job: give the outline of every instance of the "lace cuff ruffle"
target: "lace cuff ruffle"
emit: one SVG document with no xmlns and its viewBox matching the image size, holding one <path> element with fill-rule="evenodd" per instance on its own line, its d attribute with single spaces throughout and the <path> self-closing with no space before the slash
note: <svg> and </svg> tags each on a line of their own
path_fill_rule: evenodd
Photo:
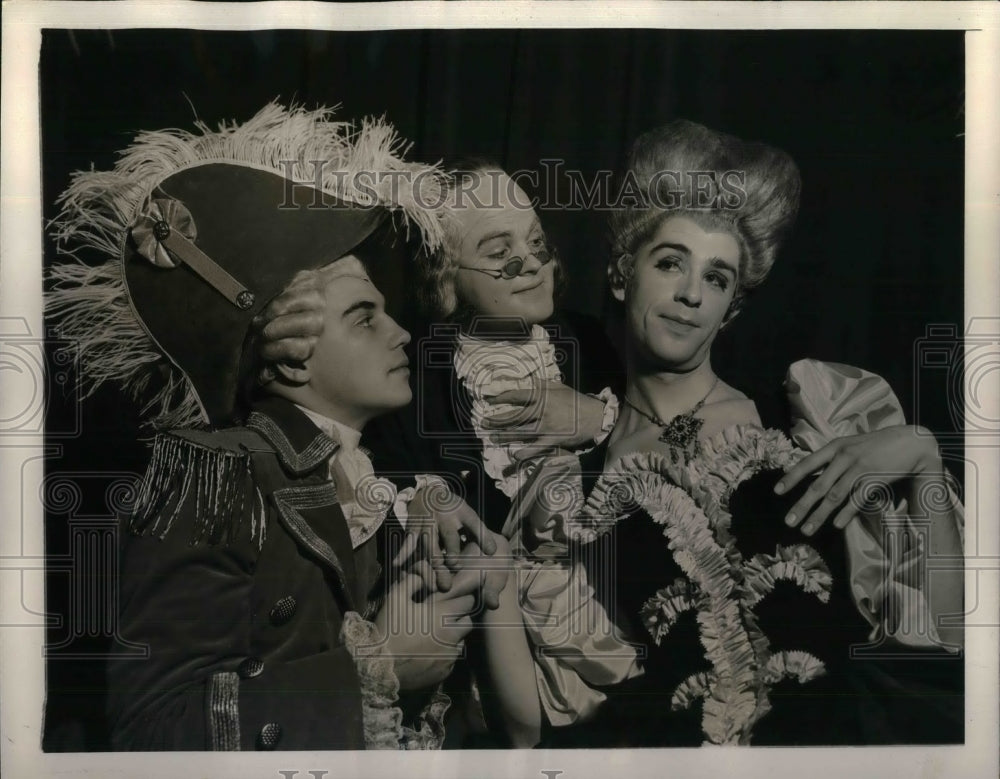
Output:
<svg viewBox="0 0 1000 779">
<path fill-rule="evenodd" d="M 602 419 L 601 431 L 595 438 L 595 445 L 600 445 L 610 434 L 616 425 L 620 410 L 620 405 L 617 397 L 608 386 L 600 392 L 596 397 L 605 403 L 605 407 Z"/>
<path fill-rule="evenodd" d="M 431 474 L 416 474 L 415 479 L 415 486 L 399 491 L 396 495 L 393 507 L 393 511 L 398 521 L 405 527 L 409 517 L 409 504 L 421 489 L 430 488 L 437 494 L 440 489 L 450 495 L 451 489 L 442 477 Z"/>
<path fill-rule="evenodd" d="M 364 736 L 367 749 L 400 749 L 403 734 L 401 709 L 395 706 L 399 692 L 399 682 L 394 670 L 393 658 L 386 653 L 382 637 L 375 624 L 363 619 L 357 612 L 348 612 L 345 616 L 341 632 L 341 638 L 353 657 L 361 686 Z"/>
<path fill-rule="evenodd" d="M 399 748 L 407 750 L 433 750 L 442 748 L 445 735 L 444 718 L 451 704 L 450 698 L 439 687 L 432 695 L 428 704 L 423 708 L 418 716 L 414 727 L 403 726 Z"/>
<path fill-rule="evenodd" d="M 603 443 L 613 431 L 619 415 L 620 407 L 618 397 L 611 391 L 609 386 L 596 395 L 589 395 L 605 403 L 600 430 L 594 435 L 592 444 L 575 450 L 575 454 L 584 454 Z"/>
<path fill-rule="evenodd" d="M 404 726 L 402 710 L 396 704 L 399 694 L 399 681 L 395 673 L 393 658 L 386 652 L 381 634 L 375 624 L 364 619 L 354 611 L 345 615 L 341 637 L 354 660 L 360 683 L 362 696 L 363 724 L 366 750 L 389 749 L 398 750 L 441 749 L 445 735 L 444 717 L 451 703 L 450 698 L 439 688 L 434 691 L 429 702 L 419 714 L 414 727 Z"/>
</svg>

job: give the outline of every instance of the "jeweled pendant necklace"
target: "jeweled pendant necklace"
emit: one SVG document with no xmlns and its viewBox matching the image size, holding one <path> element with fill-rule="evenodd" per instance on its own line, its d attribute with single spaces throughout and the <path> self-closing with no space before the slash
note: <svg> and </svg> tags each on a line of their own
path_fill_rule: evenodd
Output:
<svg viewBox="0 0 1000 779">
<path fill-rule="evenodd" d="M 676 415 L 669 422 L 665 422 L 658 417 L 639 408 L 625 395 L 624 402 L 635 411 L 663 430 L 657 440 L 677 450 L 683 452 L 687 461 L 697 453 L 699 448 L 698 441 L 700 432 L 704 424 L 704 420 L 694 416 L 705 404 L 709 396 L 713 393 L 719 382 L 719 377 L 717 376 L 708 391 L 694 407 L 685 413 Z"/>
</svg>

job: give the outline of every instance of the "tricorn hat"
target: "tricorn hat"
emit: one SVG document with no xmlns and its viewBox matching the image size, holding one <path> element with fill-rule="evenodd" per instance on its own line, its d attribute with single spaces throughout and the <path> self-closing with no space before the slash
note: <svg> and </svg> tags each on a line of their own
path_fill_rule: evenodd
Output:
<svg viewBox="0 0 1000 779">
<path fill-rule="evenodd" d="M 89 394 L 108 380 L 118 381 L 136 396 L 149 396 L 142 413 L 156 427 L 184 426 L 200 422 L 223 423 L 232 417 L 237 397 L 243 346 L 253 317 L 300 271 L 317 268 L 350 253 L 391 213 L 400 213 L 406 225 L 417 224 L 425 247 L 434 250 L 443 238 L 438 212 L 444 203 L 444 177 L 437 167 L 403 162 L 400 139 L 385 120 L 367 120 L 359 126 L 333 121 L 330 109 L 311 111 L 272 103 L 243 125 L 223 125 L 215 132 L 199 122 L 196 133 L 171 129 L 140 134 L 111 171 L 79 171 L 59 200 L 63 210 L 53 222 L 58 247 L 72 259 L 52 266 L 46 314 L 58 320 L 57 332 L 79 348 L 81 382 Z M 96 250 L 105 262 L 96 264 L 79 250 Z"/>
</svg>

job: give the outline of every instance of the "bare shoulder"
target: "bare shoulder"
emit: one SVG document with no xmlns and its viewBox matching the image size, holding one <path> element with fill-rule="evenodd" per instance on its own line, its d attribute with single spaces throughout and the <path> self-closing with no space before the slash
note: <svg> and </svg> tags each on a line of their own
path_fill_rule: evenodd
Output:
<svg viewBox="0 0 1000 779">
<path fill-rule="evenodd" d="M 698 416 L 704 419 L 705 424 L 701 434 L 707 437 L 729 426 L 736 424 L 747 424 L 762 425 L 761 420 L 755 404 L 749 397 L 739 390 L 721 381 L 710 399 L 701 410 Z"/>
<path fill-rule="evenodd" d="M 728 384 L 720 379 L 715 389 L 712 393 L 711 398 L 712 403 L 720 403 L 738 401 L 752 402 L 744 393 Z"/>
</svg>

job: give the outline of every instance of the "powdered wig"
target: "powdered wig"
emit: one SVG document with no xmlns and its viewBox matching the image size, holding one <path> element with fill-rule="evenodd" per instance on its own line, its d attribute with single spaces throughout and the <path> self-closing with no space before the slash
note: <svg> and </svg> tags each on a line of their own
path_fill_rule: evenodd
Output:
<svg viewBox="0 0 1000 779">
<path fill-rule="evenodd" d="M 677 120 L 639 136 L 630 150 L 622 191 L 633 200 L 611 214 L 612 259 L 610 273 L 613 284 L 624 281 L 623 276 L 629 275 L 635 252 L 652 236 L 666 217 L 683 214 L 707 226 L 731 230 L 741 247 L 737 298 L 760 284 L 768 275 L 780 246 L 794 222 L 798 209 L 801 184 L 798 169 L 788 153 L 761 143 L 748 142 L 685 120 Z"/>
<path fill-rule="evenodd" d="M 469 321 L 478 313 L 458 299 L 455 289 L 455 279 L 460 261 L 459 250 L 461 239 L 453 210 L 459 201 L 458 193 L 463 190 L 467 192 L 472 188 L 477 177 L 487 175 L 506 175 L 502 166 L 490 158 L 476 156 L 457 159 L 446 165 L 449 178 L 449 192 L 443 219 L 444 233 L 443 242 L 432 250 L 422 250 L 418 258 L 419 288 L 418 298 L 425 314 L 433 318 L 461 322 Z M 554 252 L 552 260 L 556 295 L 561 288 L 562 267 L 558 254 Z"/>
</svg>

